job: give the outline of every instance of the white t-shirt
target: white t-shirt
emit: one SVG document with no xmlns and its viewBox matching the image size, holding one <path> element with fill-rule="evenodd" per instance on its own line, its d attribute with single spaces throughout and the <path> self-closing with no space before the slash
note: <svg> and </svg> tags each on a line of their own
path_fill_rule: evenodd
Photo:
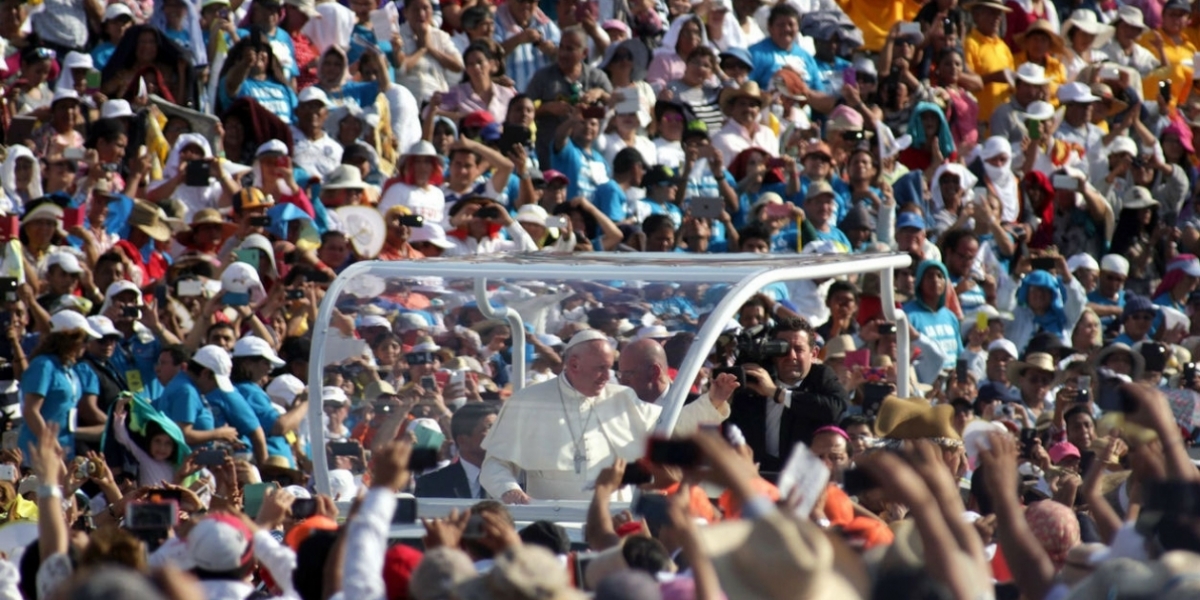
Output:
<svg viewBox="0 0 1200 600">
<path fill-rule="evenodd" d="M 318 176 L 323 180 L 335 169 L 340 165 L 343 153 L 343 146 L 328 135 L 323 135 L 315 140 L 310 140 L 297 128 L 293 126 L 292 131 L 294 140 L 293 153 L 293 160 L 295 164 L 303 168 L 311 175 Z"/>
<path fill-rule="evenodd" d="M 600 136 L 596 142 L 596 146 L 602 153 L 606 161 L 611 164 L 620 151 L 628 146 L 616 133 L 608 133 Z M 634 145 L 648 165 L 654 164 L 658 153 L 655 143 L 643 136 L 637 134 Z"/>
<path fill-rule="evenodd" d="M 677 169 L 684 164 L 685 156 L 681 143 L 677 141 L 672 142 L 661 138 L 653 140 L 657 150 L 657 160 L 656 164 L 666 166 L 673 169 Z"/>
<path fill-rule="evenodd" d="M 426 101 L 436 92 L 444 92 L 448 90 L 452 76 L 437 60 L 425 53 L 410 70 L 404 71 L 397 69 L 396 82 L 409 90 L 419 103 Z M 448 33 L 432 26 L 427 34 L 426 45 L 452 56 L 459 56 L 459 53 Z M 409 24 L 405 23 L 401 28 L 400 36 L 404 39 L 404 52 L 407 57 L 417 52 L 415 37 Z"/>
<path fill-rule="evenodd" d="M 223 192 L 222 186 L 217 180 L 210 178 L 208 186 L 197 186 L 179 185 L 171 196 L 182 201 L 186 208 L 186 213 L 183 217 L 183 222 L 190 222 L 192 215 L 200 210 L 207 208 L 219 209 L 218 204 Z M 168 181 L 164 179 L 157 182 L 150 187 L 151 190 L 156 189 Z"/>
<path fill-rule="evenodd" d="M 424 189 L 401 183 L 397 183 L 389 188 L 378 205 L 379 212 L 384 213 L 393 206 L 403 206 L 408 208 L 415 214 L 423 217 L 426 221 L 441 224 L 445 221 L 445 201 L 443 192 L 439 187 L 429 186 Z"/>
</svg>

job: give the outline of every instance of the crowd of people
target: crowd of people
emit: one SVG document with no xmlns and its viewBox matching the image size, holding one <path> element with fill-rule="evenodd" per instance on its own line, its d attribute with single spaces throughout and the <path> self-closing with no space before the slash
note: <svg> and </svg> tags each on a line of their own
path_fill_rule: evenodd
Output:
<svg viewBox="0 0 1200 600">
<path fill-rule="evenodd" d="M 1200 5 L 1184 0 L 496 0 L 38 0 L 0 0 L 0 125 L 4 133 L 0 203 L 0 598 L 412 599 L 1023 598 L 1200 598 L 1200 474 L 1188 453 L 1200 432 L 1200 212 L 1200 168 L 1194 145 L 1200 113 Z M 793 256 L 908 254 L 908 269 L 766 285 L 722 324 L 714 311 L 735 286 L 716 274 L 709 283 L 644 280 L 639 253 Z M 355 263 L 544 253 L 581 265 L 593 254 L 629 267 L 624 280 L 517 279 L 389 278 L 359 271 L 334 298 L 328 286 Z M 583 525 L 513 519 L 521 505 L 554 500 L 588 507 Z M 463 510 L 426 520 L 425 498 L 460 499 Z M 393 525 L 419 525 L 423 538 L 395 539 Z M 711 349 L 695 343 L 715 328 L 721 335 Z M 309 388 L 311 357 L 323 381 Z"/>
</svg>

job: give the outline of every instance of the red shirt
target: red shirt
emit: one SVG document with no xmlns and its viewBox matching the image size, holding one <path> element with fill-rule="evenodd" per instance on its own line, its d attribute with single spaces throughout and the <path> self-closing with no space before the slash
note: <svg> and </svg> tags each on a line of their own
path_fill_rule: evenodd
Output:
<svg viewBox="0 0 1200 600">
<path fill-rule="evenodd" d="M 151 250 L 149 262 L 143 261 L 143 252 L 127 240 L 122 239 L 113 245 L 117 248 L 121 248 L 142 275 L 141 282 L 141 287 L 145 287 L 165 277 L 169 264 L 161 251 Z"/>
</svg>

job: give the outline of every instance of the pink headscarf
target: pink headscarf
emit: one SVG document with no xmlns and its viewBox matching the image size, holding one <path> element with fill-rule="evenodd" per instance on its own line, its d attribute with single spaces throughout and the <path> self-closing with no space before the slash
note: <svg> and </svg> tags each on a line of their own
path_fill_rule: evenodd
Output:
<svg viewBox="0 0 1200 600">
<path fill-rule="evenodd" d="M 1194 154 L 1193 133 L 1189 126 L 1178 120 L 1172 120 L 1170 124 L 1162 131 L 1162 138 L 1169 134 L 1175 134 L 1179 140 L 1181 145 L 1188 154 Z"/>
<path fill-rule="evenodd" d="M 1069 550 L 1080 543 L 1080 532 L 1078 520 L 1072 509 L 1055 501 L 1045 500 L 1030 505 L 1026 508 L 1025 517 L 1034 535 L 1041 544 L 1058 570 L 1063 568 Z"/>
</svg>

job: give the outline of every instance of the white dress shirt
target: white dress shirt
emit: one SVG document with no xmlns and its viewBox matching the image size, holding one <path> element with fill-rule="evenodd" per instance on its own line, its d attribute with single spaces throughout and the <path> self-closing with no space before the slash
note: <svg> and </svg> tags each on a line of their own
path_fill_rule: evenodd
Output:
<svg viewBox="0 0 1200 600">
<path fill-rule="evenodd" d="M 480 467 L 460 458 L 459 462 L 463 469 L 469 485 L 472 498 L 484 498 L 487 496 L 481 495 L 481 490 L 480 477 L 481 471 Z"/>
</svg>

